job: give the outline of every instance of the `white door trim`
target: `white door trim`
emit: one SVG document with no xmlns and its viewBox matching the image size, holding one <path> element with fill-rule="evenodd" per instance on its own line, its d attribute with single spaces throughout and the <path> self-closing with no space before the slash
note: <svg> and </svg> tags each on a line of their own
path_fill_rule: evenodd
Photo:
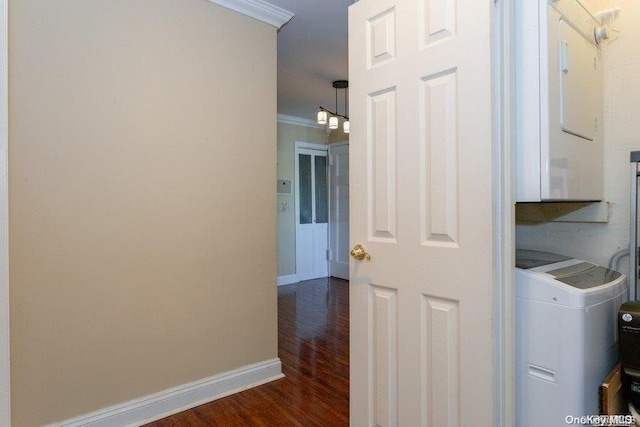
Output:
<svg viewBox="0 0 640 427">
<path fill-rule="evenodd" d="M 513 95 L 514 76 L 512 43 L 513 33 L 513 5 L 508 1 L 495 1 L 492 16 L 492 74 L 494 123 L 493 128 L 493 200 L 495 215 L 493 236 L 494 242 L 494 275 L 496 279 L 494 297 L 495 331 L 494 348 L 495 358 L 494 371 L 495 396 L 494 418 L 498 427 L 507 427 L 515 425 L 515 295 L 514 290 L 515 242 L 515 151 Z"/>
<path fill-rule="evenodd" d="M 348 141 L 343 141 L 339 142 L 335 142 L 328 145 L 329 150 L 329 152 L 331 148 L 334 148 L 346 145 L 347 145 L 348 147 L 349 143 Z"/>
<path fill-rule="evenodd" d="M 324 144 L 312 143 L 297 141 L 295 143 L 295 148 L 296 150 L 301 149 L 307 149 L 323 151 L 328 151 L 329 146 Z"/>
<path fill-rule="evenodd" d="M 336 147 L 344 145 L 349 145 L 349 141 L 347 140 L 345 141 L 343 141 L 331 143 L 328 146 L 329 148 Z"/>
<path fill-rule="evenodd" d="M 0 425 L 11 426 L 10 418 L 11 414 L 10 405 L 10 386 L 9 299 L 9 275 L 8 198 L 8 0 L 0 0 L 0 35 L 2 48 L 0 52 Z"/>
<path fill-rule="evenodd" d="M 328 261 L 329 265 L 329 276 L 338 277 L 333 275 L 332 264 L 338 255 L 334 251 L 334 244 L 333 240 L 336 224 L 332 219 L 333 205 L 332 203 L 334 195 L 338 187 L 333 185 L 331 172 L 330 172 L 329 185 L 329 197 L 328 210 L 329 208 L 328 226 L 329 234 L 328 245 L 330 252 L 330 256 Z M 332 163 L 334 160 L 332 152 L 337 148 L 344 146 L 349 146 L 349 140 L 331 143 L 330 142 L 328 151 L 329 161 L 329 170 L 331 171 Z M 347 272 L 347 281 L 348 279 L 348 270 Z"/>
<path fill-rule="evenodd" d="M 294 157 L 294 186 L 293 191 L 295 202 L 294 222 L 295 226 L 295 254 L 296 274 L 299 280 L 306 280 L 301 278 L 299 266 L 299 251 L 298 238 L 299 230 L 298 232 L 300 207 L 299 192 L 299 154 L 300 150 L 314 150 L 324 152 L 328 155 L 328 145 L 298 141 L 295 142 Z"/>
</svg>

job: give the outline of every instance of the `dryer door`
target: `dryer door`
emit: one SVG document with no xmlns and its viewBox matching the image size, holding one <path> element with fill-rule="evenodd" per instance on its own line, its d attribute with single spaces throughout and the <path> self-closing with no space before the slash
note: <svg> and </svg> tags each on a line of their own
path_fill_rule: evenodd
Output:
<svg viewBox="0 0 640 427">
<path fill-rule="evenodd" d="M 596 47 L 588 41 L 565 21 L 561 19 L 559 23 L 560 44 L 559 48 L 560 82 L 560 127 L 565 132 L 592 141 L 596 138 L 597 126 L 597 103 L 599 98 L 598 93 L 599 87 L 596 83 L 597 63 Z"/>
</svg>

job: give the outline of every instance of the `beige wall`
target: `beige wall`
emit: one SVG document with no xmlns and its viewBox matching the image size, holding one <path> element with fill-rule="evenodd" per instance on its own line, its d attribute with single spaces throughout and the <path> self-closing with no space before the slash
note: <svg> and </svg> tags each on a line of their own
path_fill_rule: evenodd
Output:
<svg viewBox="0 0 640 427">
<path fill-rule="evenodd" d="M 324 129 L 301 126 L 278 122 L 277 127 L 277 169 L 278 179 L 292 180 L 292 195 L 277 195 L 277 204 L 288 203 L 288 210 L 277 213 L 277 230 L 278 276 L 284 276 L 296 274 L 295 208 L 295 185 L 295 142 L 304 142 L 322 144 L 327 144 L 327 135 Z"/>
<path fill-rule="evenodd" d="M 602 0 L 600 5 L 602 9 L 618 6 L 622 9 L 615 25 L 621 30 L 620 37 L 603 48 L 603 54 L 605 70 L 604 101 L 604 125 L 605 199 L 613 204 L 609 223 L 601 224 L 542 223 L 538 224 L 518 224 L 517 229 L 517 246 L 553 251 L 597 262 L 606 265 L 611 255 L 618 250 L 628 248 L 629 240 L 629 151 L 640 150 L 640 102 L 640 25 L 640 4 L 634 0 Z M 628 267 L 625 260 L 619 267 L 625 271 Z"/>
<path fill-rule="evenodd" d="M 13 427 L 31 427 L 62 420 L 256 362 L 277 357 L 275 211 L 273 187 L 276 176 L 276 29 L 202 0 L 57 0 L 23 0 L 10 2 L 10 154 L 11 382 Z"/>
</svg>

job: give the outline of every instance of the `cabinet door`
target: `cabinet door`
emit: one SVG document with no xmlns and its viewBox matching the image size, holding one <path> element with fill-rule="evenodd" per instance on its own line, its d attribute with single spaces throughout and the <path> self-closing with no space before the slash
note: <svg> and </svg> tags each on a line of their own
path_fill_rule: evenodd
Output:
<svg viewBox="0 0 640 427">
<path fill-rule="evenodd" d="M 592 141 L 596 138 L 597 126 L 597 113 L 598 87 L 596 83 L 597 61 L 596 47 L 583 37 L 564 20 L 559 20 L 559 27 L 560 43 L 559 47 L 560 97 L 561 106 L 560 111 L 560 127 L 565 132 Z"/>
</svg>

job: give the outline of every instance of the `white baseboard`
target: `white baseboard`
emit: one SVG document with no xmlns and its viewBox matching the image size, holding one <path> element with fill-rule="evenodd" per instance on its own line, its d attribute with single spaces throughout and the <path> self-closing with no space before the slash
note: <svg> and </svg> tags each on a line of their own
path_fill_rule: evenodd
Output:
<svg viewBox="0 0 640 427">
<path fill-rule="evenodd" d="M 313 272 L 298 274 L 298 277 L 299 281 L 303 281 L 316 279 L 329 277 L 329 274 L 328 270 L 320 273 L 316 272 Z"/>
<path fill-rule="evenodd" d="M 278 276 L 277 279 L 277 285 L 279 286 L 297 283 L 300 281 L 298 275 L 296 274 L 291 274 L 293 275 Z"/>
<path fill-rule="evenodd" d="M 281 371 L 281 364 L 279 357 L 229 371 L 204 379 L 173 388 L 168 390 L 118 405 L 106 408 L 62 422 L 49 425 L 49 427 L 106 427 L 139 426 L 223 397 L 269 382 L 284 377 Z"/>
</svg>

